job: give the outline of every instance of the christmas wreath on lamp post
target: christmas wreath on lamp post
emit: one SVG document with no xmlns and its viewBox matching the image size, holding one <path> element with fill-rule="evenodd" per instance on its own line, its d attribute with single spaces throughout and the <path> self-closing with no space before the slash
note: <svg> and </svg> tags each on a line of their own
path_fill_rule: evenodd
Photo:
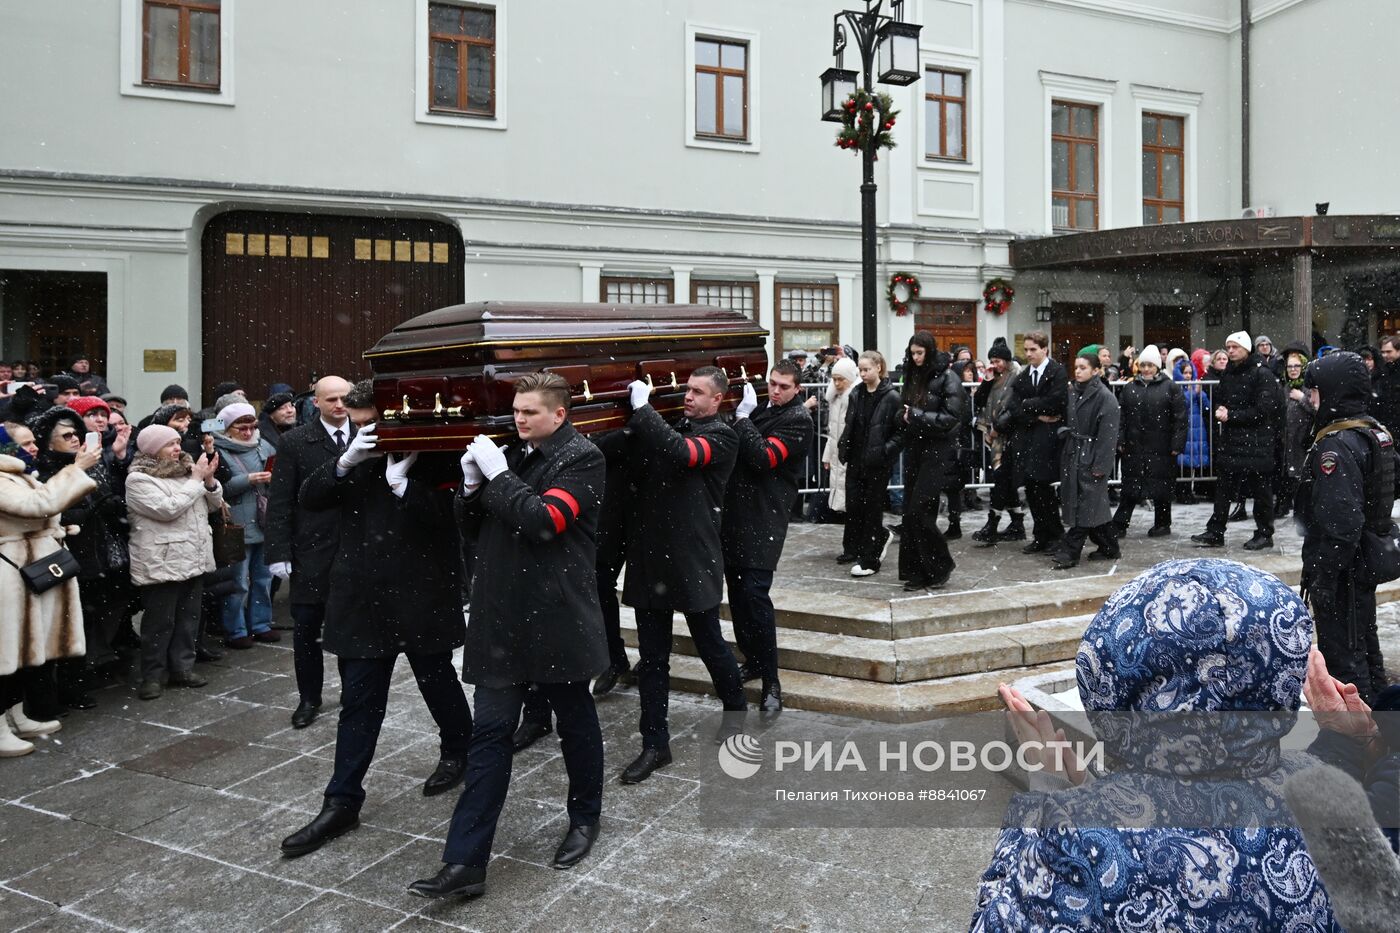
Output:
<svg viewBox="0 0 1400 933">
<path fill-rule="evenodd" d="M 871 94 L 862 89 L 856 89 L 843 104 L 841 112 L 841 126 L 835 144 L 839 148 L 850 150 L 858 154 L 862 152 L 874 133 L 874 158 L 878 161 L 878 150 L 895 147 L 891 131 L 895 124 L 899 111 L 894 109 L 892 96 L 884 93 Z"/>
<path fill-rule="evenodd" d="M 1011 305 L 1015 294 L 1013 287 L 1008 281 L 999 277 L 991 280 L 984 286 L 983 297 L 986 312 L 998 315 L 1005 314 Z"/>
<path fill-rule="evenodd" d="M 899 316 L 904 316 L 909 313 L 910 305 L 920 294 L 920 284 L 918 278 L 911 273 L 903 272 L 896 272 L 890 278 L 886 292 L 887 299 L 893 311 Z"/>
</svg>

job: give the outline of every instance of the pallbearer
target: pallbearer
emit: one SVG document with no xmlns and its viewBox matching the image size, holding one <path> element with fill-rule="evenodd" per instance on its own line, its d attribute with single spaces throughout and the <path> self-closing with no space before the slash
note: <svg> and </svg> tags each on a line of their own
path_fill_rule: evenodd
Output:
<svg viewBox="0 0 1400 933">
<path fill-rule="evenodd" d="M 725 574 L 736 640 L 746 659 L 743 669 L 745 679 L 762 678 L 761 711 L 778 712 L 782 707 L 778 668 L 774 610 L 769 593 L 784 544 L 788 521 L 804 474 L 804 465 L 813 434 L 813 423 L 800 398 L 800 370 L 792 360 L 783 359 L 772 368 L 768 378 L 768 399 L 760 403 L 752 386 L 746 383 L 742 400 L 737 407 L 734 428 L 738 438 L 737 461 L 726 491 L 722 528 L 722 539 Z"/>
<path fill-rule="evenodd" d="M 568 422 L 569 386 L 559 375 L 529 374 L 517 380 L 513 411 L 518 440 L 501 449 L 485 435 L 477 436 L 461 460 L 464 480 L 457 510 L 461 533 L 474 547 L 474 577 L 463 664 L 463 679 L 475 685 L 475 720 L 465 784 L 449 827 L 443 867 L 434 878 L 413 882 L 409 891 L 425 898 L 482 894 L 495 830 L 511 777 L 512 735 L 530 684 L 547 700 L 556 717 L 569 781 L 568 808 L 570 826 L 554 857 L 555 868 L 570 869 L 588 854 L 598 833 L 603 777 L 603 743 L 588 681 L 610 665 L 596 587 L 595 538 L 606 472 L 603 454 Z"/>
</svg>

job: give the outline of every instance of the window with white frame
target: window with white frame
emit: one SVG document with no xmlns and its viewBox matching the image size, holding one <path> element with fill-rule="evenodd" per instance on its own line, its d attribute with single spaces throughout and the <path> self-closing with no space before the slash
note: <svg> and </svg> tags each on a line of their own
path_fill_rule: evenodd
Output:
<svg viewBox="0 0 1400 933">
<path fill-rule="evenodd" d="M 620 277 L 605 277 L 600 280 L 601 301 L 611 304 L 672 304 L 673 282 L 669 279 L 628 278 Z"/>
<path fill-rule="evenodd" d="M 758 90 L 759 60 L 758 36 L 752 33 L 687 22 L 685 42 L 686 93 L 685 144 L 691 147 L 756 152 L 759 140 Z"/>
<path fill-rule="evenodd" d="M 415 0 L 416 62 L 416 122 L 500 130 L 505 128 L 507 76 L 506 61 L 506 5 L 492 0 Z"/>
<path fill-rule="evenodd" d="M 698 304 L 706 304 L 739 312 L 753 319 L 757 320 L 757 283 L 737 281 L 708 281 L 692 280 L 692 302 Z"/>
</svg>

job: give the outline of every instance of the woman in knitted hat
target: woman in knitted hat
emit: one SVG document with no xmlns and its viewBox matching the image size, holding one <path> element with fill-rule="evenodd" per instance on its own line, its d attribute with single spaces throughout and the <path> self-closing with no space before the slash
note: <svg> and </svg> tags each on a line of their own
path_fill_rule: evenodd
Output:
<svg viewBox="0 0 1400 933">
<path fill-rule="evenodd" d="M 1097 778 L 1044 761 L 1030 742 L 1053 738 L 1054 725 L 1008 685 L 1000 689 L 1018 737 L 1045 768 L 1032 777 L 1034 791 L 1014 801 L 978 890 L 971 930 L 1282 930 L 1339 933 L 1329 897 L 1282 793 L 1288 776 L 1317 762 L 1309 755 L 1283 752 L 1282 739 L 1295 727 L 1312 641 L 1313 622 L 1302 600 L 1279 578 L 1238 563 L 1220 560 L 1177 560 L 1156 565 L 1115 592 L 1089 624 L 1077 653 L 1078 695 L 1111 769 Z"/>
<path fill-rule="evenodd" d="M 1169 535 L 1171 527 L 1171 499 L 1177 476 L 1176 458 L 1186 447 L 1188 427 L 1184 396 L 1179 385 L 1162 373 L 1160 353 L 1155 346 L 1148 345 L 1137 360 L 1138 374 L 1119 392 L 1120 414 L 1119 448 L 1122 458 L 1122 482 L 1120 503 L 1113 520 L 1117 537 L 1125 537 L 1135 508 L 1151 499 L 1154 506 L 1154 522 L 1148 533 L 1149 538 Z"/>
<path fill-rule="evenodd" d="M 214 477 L 219 457 L 193 459 L 181 449 L 181 435 L 169 426 L 152 424 L 142 431 L 137 441 L 138 451 L 127 479 L 126 497 L 131 527 L 130 542 L 131 581 L 141 587 L 144 610 L 141 626 L 142 648 L 140 698 L 148 701 L 161 696 L 166 675 L 171 686 L 200 687 L 207 681 L 192 671 L 199 625 L 203 575 L 215 569 L 209 514 L 222 508 L 222 489 Z"/>
<path fill-rule="evenodd" d="M 214 445 L 230 472 L 224 487 L 224 495 L 235 522 L 244 526 L 245 558 L 234 567 L 239 590 L 224 597 L 222 616 L 227 646 L 236 649 L 251 648 L 255 642 L 278 642 L 281 636 L 272 629 L 271 574 L 263 556 L 266 514 L 271 478 L 268 461 L 277 452 L 272 444 L 261 438 L 255 409 L 246 402 L 236 401 L 220 410 L 217 416 L 225 431 L 214 435 Z"/>
</svg>

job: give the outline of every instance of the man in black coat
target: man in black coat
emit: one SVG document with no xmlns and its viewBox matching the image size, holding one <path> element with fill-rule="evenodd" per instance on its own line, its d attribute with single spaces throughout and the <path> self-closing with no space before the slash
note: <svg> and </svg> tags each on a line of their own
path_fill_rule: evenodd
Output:
<svg viewBox="0 0 1400 933">
<path fill-rule="evenodd" d="M 779 712 L 782 708 L 778 666 L 775 615 L 769 594 L 785 540 L 789 516 L 805 475 L 804 458 L 815 429 L 801 397 L 800 371 L 794 360 L 778 360 L 768 375 L 768 398 L 760 403 L 751 384 L 745 383 L 743 397 L 736 409 L 737 460 L 726 490 L 721 532 L 724 568 L 736 641 L 746 660 L 742 670 L 746 679 L 762 678 L 761 712 Z"/>
<path fill-rule="evenodd" d="M 1378 638 L 1376 614 L 1377 576 L 1364 557 L 1366 531 L 1384 537 L 1391 526 L 1397 451 L 1392 433 L 1365 413 L 1369 395 L 1369 375 L 1359 355 L 1340 351 L 1308 365 L 1304 382 L 1311 394 L 1321 429 L 1308 455 L 1304 478 L 1298 494 L 1298 517 L 1304 526 L 1302 590 L 1306 593 L 1316 625 L 1318 646 L 1333 677 L 1354 686 L 1367 704 L 1375 704 L 1379 693 L 1388 685 Z"/>
<path fill-rule="evenodd" d="M 339 544 L 340 510 L 310 510 L 301 499 L 302 486 L 310 475 L 345 452 L 355 433 L 344 402 L 352 386 L 339 376 L 327 376 L 318 381 L 315 396 L 318 419 L 289 431 L 281 438 L 272 478 L 266 533 L 266 556 L 272 576 L 290 580 L 290 609 L 293 620 L 294 667 L 300 701 L 291 718 L 293 728 L 305 728 L 315 719 L 321 706 L 324 671 L 321 640 L 331 568 Z"/>
<path fill-rule="evenodd" d="M 633 411 L 627 427 L 632 435 L 634 489 L 629 520 L 623 602 L 635 609 L 640 658 L 636 671 L 641 703 L 640 731 L 644 749 L 620 776 L 623 783 L 637 784 L 671 762 L 667 716 L 673 612 L 684 612 L 694 643 L 726 711 L 743 711 L 746 707 L 741 677 L 735 658 L 722 636 L 718 619 L 724 581 L 720 529 L 725 487 L 736 458 L 737 435 L 717 417 L 729 382 L 722 369 L 707 366 L 696 369 L 687 382 L 683 419 L 673 429 L 650 404 L 650 385 L 636 380 L 628 387 Z"/>
<path fill-rule="evenodd" d="M 303 484 L 299 500 L 308 508 L 340 511 L 339 545 L 329 576 L 323 646 L 337 656 L 342 689 L 333 774 L 320 815 L 281 843 L 284 857 L 305 855 L 355 827 L 365 798 L 362 782 L 372 760 L 386 710 L 392 675 L 399 653 L 407 655 L 424 701 L 438 726 L 441 739 L 439 764 L 423 786 L 424 796 L 440 795 L 462 780 L 472 728 L 471 712 L 452 662 L 452 651 L 464 644 L 465 626 L 462 597 L 460 544 L 453 514 L 454 482 L 439 483 L 429 463 L 417 464 L 417 455 L 383 457 L 375 452 L 374 423 L 364 422 L 344 453 L 315 470 Z M 346 401 L 352 420 L 372 413 L 373 395 L 368 379 L 354 387 Z"/>
<path fill-rule="evenodd" d="M 1370 407 L 1370 413 L 1383 425 L 1391 430 L 1400 431 L 1400 336 L 1386 336 L 1381 339 L 1379 369 L 1373 386 L 1375 395 Z"/>
<path fill-rule="evenodd" d="M 1203 547 L 1222 547 L 1231 504 L 1252 493 L 1255 501 L 1254 513 L 1256 532 L 1244 546 L 1246 550 L 1262 550 L 1273 546 L 1273 494 L 1271 478 L 1276 467 L 1276 450 L 1283 397 L 1279 382 L 1268 369 L 1260 365 L 1252 353 L 1249 334 L 1238 332 L 1226 338 L 1227 367 L 1220 375 L 1213 397 L 1213 417 L 1219 426 L 1219 436 L 1213 455 L 1216 475 L 1214 509 L 1205 531 L 1191 538 Z"/>
<path fill-rule="evenodd" d="M 558 718 L 565 766 L 569 776 L 568 805 L 570 827 L 554 858 L 554 868 L 571 868 L 586 856 L 597 837 L 603 790 L 604 746 L 588 681 L 609 663 L 595 580 L 595 536 L 606 471 L 603 454 L 568 423 L 569 385 L 558 374 L 530 374 L 517 381 L 513 410 L 519 441 L 502 450 L 486 435 L 478 435 L 461 460 L 464 481 L 457 509 L 461 532 L 472 544 L 475 569 L 462 679 L 476 685 L 474 703 L 476 713 L 465 784 L 448 830 L 442 868 L 435 877 L 414 882 L 409 891 L 425 898 L 482 894 L 493 837 L 510 782 L 513 732 L 529 685 L 545 697 Z"/>
<path fill-rule="evenodd" d="M 1064 532 L 1058 498 L 1054 485 L 1059 479 L 1059 429 L 1063 426 L 1068 394 L 1068 377 L 1065 368 L 1049 356 L 1049 336 L 1042 332 L 1032 332 L 1025 335 L 1023 348 L 1028 362 L 1013 383 L 1013 399 L 1009 408 L 1014 428 L 1004 456 L 1011 456 L 1017 486 L 1025 486 L 1027 503 L 1034 524 L 1032 542 L 1023 548 L 1024 553 L 1036 553 L 1055 549 Z"/>
</svg>

